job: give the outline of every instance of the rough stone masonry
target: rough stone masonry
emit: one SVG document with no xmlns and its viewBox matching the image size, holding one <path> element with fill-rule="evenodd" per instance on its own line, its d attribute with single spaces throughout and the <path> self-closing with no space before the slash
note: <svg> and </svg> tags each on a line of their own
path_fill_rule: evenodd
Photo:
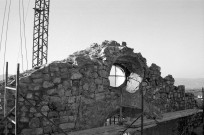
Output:
<svg viewBox="0 0 204 135">
<path fill-rule="evenodd" d="M 195 100 L 193 99 L 193 95 L 185 93 L 185 89 L 184 86 L 174 86 L 174 78 L 170 75 L 163 78 L 161 76 L 160 67 L 153 63 L 149 68 L 147 65 L 146 60 L 140 53 L 136 53 L 124 43 L 121 45 L 115 41 L 104 41 L 101 45 L 97 44 L 93 44 L 87 49 L 74 53 L 67 58 L 61 61 L 55 61 L 51 63 L 31 70 L 21 74 L 20 83 L 20 91 L 21 95 L 19 101 L 20 110 L 18 118 L 19 118 L 19 127 L 21 135 L 37 135 L 60 134 L 62 132 L 44 117 L 45 116 L 66 132 L 74 131 L 103 126 L 107 119 L 119 109 L 121 105 L 126 107 L 129 106 L 140 109 L 141 107 L 141 90 L 144 94 L 144 109 L 147 114 L 152 117 L 158 118 L 162 118 L 162 113 L 192 108 L 195 106 Z M 110 87 L 109 75 L 112 66 L 117 64 L 124 68 L 128 76 L 132 73 L 138 74 L 143 79 L 139 86 L 139 90 L 134 93 L 129 93 L 126 89 L 127 80 L 119 87 Z M 131 114 L 122 114 L 127 117 L 131 117 Z"/>
</svg>

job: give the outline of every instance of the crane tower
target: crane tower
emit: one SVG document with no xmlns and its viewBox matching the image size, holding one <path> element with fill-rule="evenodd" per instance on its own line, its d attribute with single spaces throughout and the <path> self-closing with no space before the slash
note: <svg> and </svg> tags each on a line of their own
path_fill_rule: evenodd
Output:
<svg viewBox="0 0 204 135">
<path fill-rule="evenodd" d="M 41 65 L 47 63 L 48 44 L 48 32 L 49 18 L 49 14 L 50 0 L 35 0 L 34 16 L 34 20 L 33 37 L 33 48 L 32 63 L 32 67 L 40 66 Z"/>
</svg>

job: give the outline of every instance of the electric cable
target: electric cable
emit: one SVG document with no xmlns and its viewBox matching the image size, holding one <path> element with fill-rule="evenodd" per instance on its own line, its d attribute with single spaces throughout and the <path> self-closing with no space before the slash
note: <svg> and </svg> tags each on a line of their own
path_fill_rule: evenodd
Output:
<svg viewBox="0 0 204 135">
<path fill-rule="evenodd" d="M 2 41 L 3 37 L 4 27 L 5 17 L 7 6 L 7 0 L 4 1 L 6 1 L 5 5 L 4 10 L 3 20 L 1 33 L 0 46 L 0 53 L 1 51 Z"/>
<path fill-rule="evenodd" d="M 27 44 L 26 39 L 25 28 L 25 24 L 24 11 L 24 5 L 23 0 L 22 1 L 22 5 L 23 19 L 23 23 L 24 37 L 24 44 L 25 42 L 24 46 L 25 45 L 26 59 L 26 64 L 27 68 L 26 68 L 28 71 L 28 63 L 27 50 Z"/>
<path fill-rule="evenodd" d="M 6 55 L 7 43 L 8 27 L 10 16 L 10 12 L 11 2 L 13 1 L 10 0 L 9 3 L 8 15 L 6 16 L 8 16 L 7 21 L 6 32 L 5 43 L 4 56 L 3 70 L 3 74 L 5 69 L 5 59 Z M 3 75 L 3 81 L 4 79 L 4 74 Z"/>
<path fill-rule="evenodd" d="M 26 23 L 28 11 L 30 3 L 30 0 L 29 1 L 27 5 L 26 14 L 26 15 L 24 19 Z"/>
<path fill-rule="evenodd" d="M 22 45 L 23 44 L 22 37 L 22 33 L 21 29 L 22 31 L 21 24 L 22 26 L 21 17 L 21 9 L 20 11 L 21 5 L 21 0 L 19 0 L 19 13 L 20 27 L 20 43 L 21 55 L 21 59 L 22 65 L 21 63 L 22 67 L 23 72 L 24 71 L 23 64 L 24 66 L 23 61 Z"/>
</svg>

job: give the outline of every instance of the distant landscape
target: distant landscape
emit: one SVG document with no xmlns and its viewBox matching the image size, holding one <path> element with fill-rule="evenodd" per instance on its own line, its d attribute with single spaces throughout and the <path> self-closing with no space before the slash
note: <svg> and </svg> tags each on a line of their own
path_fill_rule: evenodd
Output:
<svg viewBox="0 0 204 135">
<path fill-rule="evenodd" d="M 0 75 L 0 80 L 3 80 L 3 75 Z"/>
<path fill-rule="evenodd" d="M 198 90 L 202 89 L 203 86 L 204 88 L 204 78 L 175 78 L 175 83 L 176 87 L 178 85 L 185 85 L 186 90 L 195 90 L 200 89 Z"/>
</svg>

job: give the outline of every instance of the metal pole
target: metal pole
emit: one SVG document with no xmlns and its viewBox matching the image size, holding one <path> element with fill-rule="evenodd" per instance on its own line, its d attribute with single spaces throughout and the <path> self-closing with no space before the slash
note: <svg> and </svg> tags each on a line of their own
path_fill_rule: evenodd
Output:
<svg viewBox="0 0 204 135">
<path fill-rule="evenodd" d="M 120 108 L 120 124 L 122 124 L 122 118 L 123 120 L 122 111 L 122 101 L 123 97 L 122 93 L 122 89 L 120 90 L 121 92 L 121 96 L 120 101 L 121 99 L 120 103 L 121 101 L 120 105 L 121 103 Z"/>
<path fill-rule="evenodd" d="M 142 99 L 141 104 L 141 112 L 142 110 L 141 117 L 141 135 L 143 135 L 143 120 L 144 112 L 143 114 L 144 108 L 144 103 L 143 99 L 144 101 L 143 88 L 141 91 L 141 101 Z"/>
<path fill-rule="evenodd" d="M 4 117 L 6 117 L 7 113 L 7 92 L 6 88 L 8 81 L 8 62 L 6 62 L 6 77 L 5 82 L 4 95 Z M 7 121 L 5 121 L 5 135 L 9 134 L 8 133 L 7 126 Z"/>
<path fill-rule="evenodd" d="M 15 106 L 16 110 L 15 108 L 15 135 L 19 134 L 18 133 L 18 106 L 19 92 L 19 63 L 17 64 L 17 68 L 16 83 L 16 93 Z"/>
<path fill-rule="evenodd" d="M 203 111 L 202 115 L 203 123 L 203 135 L 204 133 L 204 88 L 202 86 L 202 102 L 203 100 L 202 105 Z"/>
</svg>

